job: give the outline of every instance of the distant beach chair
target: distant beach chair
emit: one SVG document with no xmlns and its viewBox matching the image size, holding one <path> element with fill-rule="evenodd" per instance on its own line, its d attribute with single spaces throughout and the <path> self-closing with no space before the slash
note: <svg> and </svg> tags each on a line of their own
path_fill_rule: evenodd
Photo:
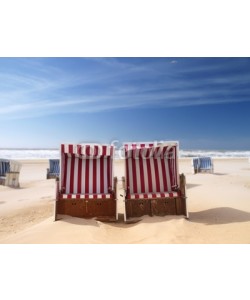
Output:
<svg viewBox="0 0 250 300">
<path fill-rule="evenodd" d="M 61 164 L 60 179 L 57 180 L 57 191 L 55 207 L 55 221 L 57 218 L 57 214 L 61 214 L 84 218 L 101 217 L 109 221 L 117 220 L 116 182 L 117 180 L 113 175 L 113 165 L 114 147 L 110 145 L 82 144 L 61 144 Z"/>
<path fill-rule="evenodd" d="M 173 215 L 185 215 L 188 219 L 188 214 L 186 202 L 185 178 L 184 174 L 179 175 L 178 162 L 178 142 L 165 142 L 161 143 L 124 143 L 125 171 L 124 185 L 125 191 L 125 221 L 132 217 L 140 217 L 144 215 L 156 216 Z"/>
<path fill-rule="evenodd" d="M 60 160 L 58 159 L 49 159 L 49 168 L 47 170 L 47 179 L 55 178 L 59 177 L 60 171 Z"/>
<path fill-rule="evenodd" d="M 212 158 L 210 157 L 194 157 L 192 161 L 193 170 L 194 174 L 201 172 L 208 172 L 213 173 L 214 171 Z"/>
<path fill-rule="evenodd" d="M 20 187 L 19 178 L 20 171 L 21 167 L 21 165 L 19 162 L 12 160 L 0 159 L 0 184 L 3 185 L 16 188 Z"/>
</svg>

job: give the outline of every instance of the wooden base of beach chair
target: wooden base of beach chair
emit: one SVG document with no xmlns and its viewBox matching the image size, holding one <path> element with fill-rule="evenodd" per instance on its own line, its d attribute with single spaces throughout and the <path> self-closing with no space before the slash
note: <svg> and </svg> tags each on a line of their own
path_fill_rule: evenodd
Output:
<svg viewBox="0 0 250 300">
<path fill-rule="evenodd" d="M 56 215 L 59 214 L 67 215 L 75 217 L 83 218 L 104 217 L 116 218 L 116 200 L 114 199 L 78 199 L 61 199 L 56 201 Z"/>
<path fill-rule="evenodd" d="M 177 198 L 169 198 L 153 199 L 137 200 L 135 199 L 131 200 L 129 199 L 125 200 L 126 217 L 129 218 L 136 217 L 140 217 L 144 215 L 155 216 L 178 215 L 185 215 L 185 217 L 187 213 L 186 210 L 186 199 L 184 198 L 179 197 Z"/>
<path fill-rule="evenodd" d="M 168 198 L 146 199 L 126 199 L 125 204 L 126 218 L 140 217 L 144 215 L 155 216 L 177 215 L 181 215 L 188 217 L 187 205 L 186 200 L 186 190 L 185 188 L 186 184 L 185 175 L 180 173 L 180 192 L 181 196 L 173 198 Z"/>
</svg>

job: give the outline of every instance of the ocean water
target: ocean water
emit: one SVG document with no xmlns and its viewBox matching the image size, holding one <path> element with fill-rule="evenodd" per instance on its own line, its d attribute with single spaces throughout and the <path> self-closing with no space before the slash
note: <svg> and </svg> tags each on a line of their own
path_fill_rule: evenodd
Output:
<svg viewBox="0 0 250 300">
<path fill-rule="evenodd" d="M 18 160 L 43 159 L 51 159 L 60 157 L 58 149 L 0 149 L 0 159 L 14 159 Z M 205 156 L 208 156 L 216 158 L 250 158 L 250 151 L 226 151 L 212 150 L 214 151 L 206 150 L 179 150 L 179 157 L 182 158 Z M 118 150 L 115 153 L 115 159 L 123 158 L 122 151 Z"/>
</svg>

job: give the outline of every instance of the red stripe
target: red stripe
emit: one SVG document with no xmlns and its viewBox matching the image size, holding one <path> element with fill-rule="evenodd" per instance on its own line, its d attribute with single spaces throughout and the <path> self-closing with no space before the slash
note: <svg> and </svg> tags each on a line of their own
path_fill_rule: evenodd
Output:
<svg viewBox="0 0 250 300">
<path fill-rule="evenodd" d="M 128 193 L 129 191 L 129 170 L 128 159 L 126 159 L 126 184 L 125 182 L 126 186 L 125 186 L 127 190 L 128 188 Z"/>
<path fill-rule="evenodd" d="M 96 163 L 97 165 L 96 159 L 93 159 L 93 193 L 94 193 L 98 192 L 96 191 L 97 189 L 97 172 Z"/>
<path fill-rule="evenodd" d="M 132 166 L 133 182 L 133 193 L 137 193 L 137 186 L 136 171 L 136 166 L 135 159 L 133 158 L 131 158 L 132 162 Z"/>
<path fill-rule="evenodd" d="M 72 154 L 73 154 L 73 145 L 69 145 L 69 153 Z"/>
<path fill-rule="evenodd" d="M 86 159 L 86 163 L 85 176 L 85 193 L 89 193 L 89 159 Z"/>
<path fill-rule="evenodd" d="M 110 163 L 111 165 L 111 160 L 109 156 L 107 158 L 107 180 L 108 188 L 112 186 L 111 181 L 111 173 L 110 175 L 111 168 Z"/>
<path fill-rule="evenodd" d="M 104 158 L 102 157 L 100 157 L 100 192 L 103 193 L 104 193 Z"/>
<path fill-rule="evenodd" d="M 68 156 L 64 154 L 63 156 L 64 160 L 63 158 L 64 164 L 64 172 L 62 188 L 66 189 L 66 185 L 67 173 L 67 168 Z"/>
<path fill-rule="evenodd" d="M 81 189 L 82 175 L 82 159 L 79 158 L 78 161 L 78 176 L 77 189 L 77 193 L 82 193 Z"/>
<path fill-rule="evenodd" d="M 102 155 L 106 156 L 107 150 L 107 146 L 102 146 L 102 153 L 103 151 Z"/>
<path fill-rule="evenodd" d="M 73 156 L 71 157 L 70 168 L 70 193 L 73 193 L 74 183 L 74 168 L 75 156 Z"/>
</svg>

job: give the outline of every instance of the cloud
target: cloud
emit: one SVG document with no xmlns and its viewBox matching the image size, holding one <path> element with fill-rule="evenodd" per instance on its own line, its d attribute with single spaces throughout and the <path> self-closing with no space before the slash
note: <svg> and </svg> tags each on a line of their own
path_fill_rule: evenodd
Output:
<svg viewBox="0 0 250 300">
<path fill-rule="evenodd" d="M 15 60 L 15 65 L 0 71 L 0 112 L 1 118 L 30 118 L 55 114 L 98 112 L 109 110 L 117 110 L 127 108 L 152 107 L 181 107 L 195 105 L 204 105 L 224 103 L 232 103 L 250 101 L 250 75 L 249 68 L 235 69 L 234 63 L 222 61 L 208 62 L 201 60 L 188 60 L 182 59 L 182 68 L 171 68 L 165 59 L 140 59 L 136 61 L 132 59 L 120 59 L 96 58 L 94 59 L 80 59 L 76 61 L 65 60 L 55 61 L 53 65 L 51 60 L 21 60 L 19 66 Z M 178 63 L 172 59 L 171 64 Z"/>
<path fill-rule="evenodd" d="M 174 64 L 178 63 L 178 61 L 177 60 L 173 60 L 169 63 Z"/>
</svg>

